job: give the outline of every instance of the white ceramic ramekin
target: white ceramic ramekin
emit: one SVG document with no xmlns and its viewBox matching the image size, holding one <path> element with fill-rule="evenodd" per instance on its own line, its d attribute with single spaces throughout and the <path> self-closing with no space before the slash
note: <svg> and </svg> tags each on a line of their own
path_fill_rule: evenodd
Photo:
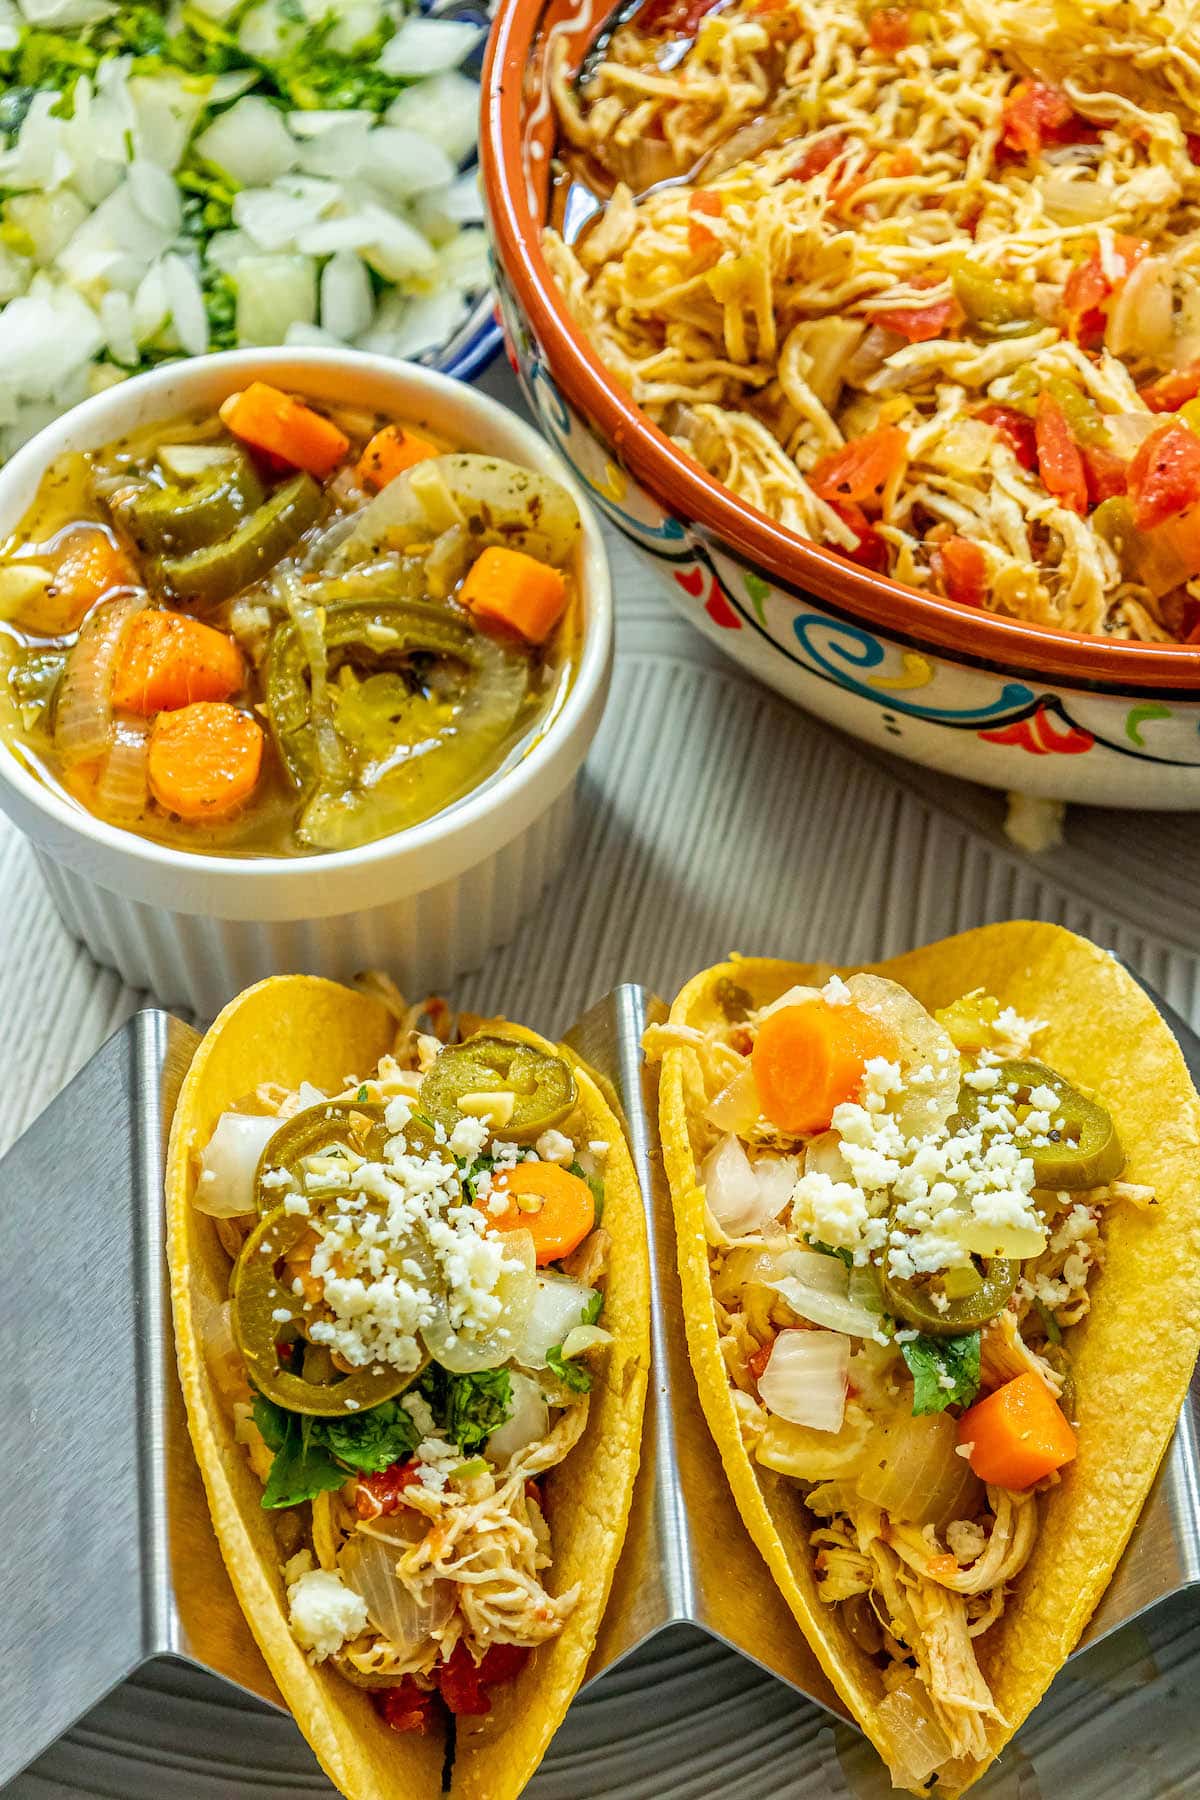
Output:
<svg viewBox="0 0 1200 1800">
<path fill-rule="evenodd" d="M 568 469 L 530 426 L 490 399 L 452 380 L 412 365 L 357 352 L 281 349 L 231 352 L 169 366 L 130 380 L 76 407 L 26 445 L 0 472 L 0 539 L 18 525 L 48 464 L 65 451 L 102 447 L 141 425 L 214 406 L 256 376 L 317 399 L 394 414 L 465 449 L 497 454 L 552 476 L 571 489 L 584 519 L 579 574 L 584 606 L 582 652 L 575 681 L 561 713 L 518 764 L 446 812 L 414 828 L 352 851 L 294 859 L 238 858 L 178 852 L 103 823 L 35 779 L 7 743 L 0 743 L 0 805 L 31 840 L 57 909 L 70 930 L 127 982 L 206 1018 L 239 990 L 269 973 L 303 971 L 344 978 L 369 967 L 385 968 L 410 992 L 438 987 L 482 961 L 532 906 L 565 852 L 575 777 L 602 715 L 612 665 L 612 598 L 606 554 L 595 514 Z"/>
</svg>

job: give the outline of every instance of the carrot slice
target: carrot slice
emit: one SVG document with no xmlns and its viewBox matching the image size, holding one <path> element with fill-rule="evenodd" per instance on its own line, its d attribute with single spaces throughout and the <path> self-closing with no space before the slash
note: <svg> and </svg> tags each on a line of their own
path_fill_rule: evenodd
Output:
<svg viewBox="0 0 1200 1800">
<path fill-rule="evenodd" d="M 398 424 L 391 424 L 374 434 L 364 449 L 356 466 L 356 477 L 361 485 L 377 489 L 382 488 L 415 464 L 439 456 L 440 450 L 428 440 Z"/>
<path fill-rule="evenodd" d="M 93 604 L 113 589 L 136 585 L 137 577 L 128 558 L 100 527 L 72 532 L 56 562 L 51 593 L 59 619 L 58 631 L 75 630 Z"/>
<path fill-rule="evenodd" d="M 302 469 L 323 480 L 349 451 L 349 440 L 339 428 L 308 405 L 264 382 L 252 382 L 247 388 L 228 397 L 218 411 L 223 422 L 232 434 L 266 455 L 277 457 L 291 467 Z"/>
<path fill-rule="evenodd" d="M 263 732 L 251 715 L 227 703 L 202 701 L 158 715 L 151 729 L 148 753 L 148 775 L 151 792 L 160 806 L 190 823 L 222 818 L 242 804 L 255 791 L 263 757 Z"/>
<path fill-rule="evenodd" d="M 560 572 L 522 552 L 495 546 L 486 548 L 470 569 L 458 597 L 464 606 L 482 620 L 505 626 L 534 644 L 543 642 L 560 618 L 566 603 L 566 583 Z"/>
<path fill-rule="evenodd" d="M 241 688 L 245 673 L 242 655 L 230 637 L 185 614 L 162 610 L 138 612 L 128 626 L 119 650 L 120 659 L 113 679 L 112 702 L 117 709 L 146 716 L 198 702 L 227 700 Z"/>
<path fill-rule="evenodd" d="M 768 1014 L 759 1027 L 752 1055 L 752 1071 L 763 1114 L 786 1133 L 800 1135 L 828 1129 L 836 1106 L 854 1098 L 860 1088 L 867 1060 L 877 1057 L 895 1058 L 897 1048 L 894 1037 L 879 1022 L 852 1004 L 833 1005 L 815 998 Z"/>
<path fill-rule="evenodd" d="M 475 1203 L 484 1211 L 489 1226 L 503 1232 L 526 1228 L 533 1236 L 537 1264 L 541 1266 L 571 1253 L 589 1233 L 595 1222 L 595 1200 L 587 1182 L 556 1164 L 528 1160 L 496 1175 L 487 1198 Z M 496 1194 L 509 1198 L 506 1210 L 497 1216 L 490 1211 L 489 1202 Z"/>
<path fill-rule="evenodd" d="M 1027 1488 L 1075 1458 L 1077 1446 L 1075 1434 L 1045 1382 L 1031 1371 L 1010 1380 L 964 1413 L 957 1424 L 958 1445 L 968 1447 L 968 1461 L 974 1473 L 984 1482 L 1015 1491 Z"/>
</svg>

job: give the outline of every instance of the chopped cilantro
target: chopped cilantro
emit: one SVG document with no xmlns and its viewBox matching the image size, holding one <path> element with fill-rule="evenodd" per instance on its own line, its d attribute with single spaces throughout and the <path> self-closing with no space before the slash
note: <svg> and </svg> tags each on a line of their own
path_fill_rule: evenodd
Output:
<svg viewBox="0 0 1200 1800">
<path fill-rule="evenodd" d="M 585 1306 L 580 1320 L 583 1325 L 591 1325 L 597 1323 L 602 1313 L 604 1305 L 604 1293 L 598 1289 Z"/>
<path fill-rule="evenodd" d="M 357 1090 L 356 1099 L 359 1102 L 366 1102 L 368 1099 L 368 1087 L 364 1084 Z"/>
<path fill-rule="evenodd" d="M 981 1340 L 979 1330 L 962 1336 L 939 1338 L 922 1334 L 902 1344 L 901 1350 L 914 1381 L 913 1415 L 941 1412 L 952 1404 L 968 1406 L 979 1389 L 981 1364 Z"/>
<path fill-rule="evenodd" d="M 201 280 L 209 326 L 210 348 L 214 350 L 237 347 L 236 325 L 237 291 L 233 279 L 226 274 L 204 267 Z"/>
<path fill-rule="evenodd" d="M 592 1382 L 591 1372 L 588 1366 L 563 1358 L 561 1343 L 547 1350 L 547 1367 L 570 1391 L 582 1393 L 590 1390 Z"/>
<path fill-rule="evenodd" d="M 253 1407 L 254 1419 L 267 1445 L 275 1453 L 262 1499 L 263 1508 L 289 1507 L 341 1486 L 346 1478 L 346 1471 L 338 1465 L 308 1427 L 315 1423 L 278 1407 L 261 1395 L 255 1395 Z"/>
<path fill-rule="evenodd" d="M 506 1369 L 485 1370 L 472 1374 L 455 1375 L 431 1363 L 418 1385 L 431 1409 L 440 1434 L 468 1454 L 478 1449 L 495 1430 L 507 1420 L 512 1410 L 511 1377 Z"/>
<path fill-rule="evenodd" d="M 364 1411 L 335 1418 L 317 1418 L 292 1413 L 257 1393 L 253 1405 L 254 1419 L 268 1447 L 275 1455 L 261 1505 L 268 1508 L 290 1506 L 342 1485 L 351 1471 L 379 1472 L 410 1456 L 416 1447 L 419 1434 L 409 1414 L 394 1399 Z"/>
<path fill-rule="evenodd" d="M 603 1210 L 605 1198 L 604 1182 L 599 1177 L 587 1174 L 579 1162 L 574 1160 L 569 1167 L 569 1172 L 584 1180 L 592 1193 L 595 1212 L 595 1224 L 600 1222 Z"/>
</svg>

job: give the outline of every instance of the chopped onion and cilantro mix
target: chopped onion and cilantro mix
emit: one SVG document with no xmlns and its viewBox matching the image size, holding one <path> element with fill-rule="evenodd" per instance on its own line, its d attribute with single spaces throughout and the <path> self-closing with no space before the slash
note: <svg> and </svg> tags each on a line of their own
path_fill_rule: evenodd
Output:
<svg viewBox="0 0 1200 1800">
<path fill-rule="evenodd" d="M 106 0 L 0 0 L 0 456 L 5 456 L 68 406 L 120 378 L 182 355 L 256 344 L 347 345 L 407 358 L 440 346 L 461 326 L 488 279 L 480 197 L 471 158 L 477 142 L 478 84 L 459 67 L 481 44 L 482 28 L 465 20 L 409 16 L 399 0 L 360 0 L 335 8 L 325 0 L 201 0 L 185 5 L 108 4 Z"/>
<path fill-rule="evenodd" d="M 817 988 L 793 988 L 762 1008 L 729 977 L 715 990 L 713 1023 L 650 1028 L 648 1055 L 679 1049 L 692 1058 L 690 1128 L 705 1196 L 712 1287 L 723 1359 L 744 1443 L 756 1464 L 802 1483 L 822 1599 L 841 1608 L 855 1641 L 885 1669 L 888 1737 L 911 1750 L 892 1766 L 897 1786 L 922 1790 L 945 1761 L 988 1757 L 987 1720 L 999 1717 L 972 1644 L 1003 1612 L 1006 1585 L 1024 1568 L 1038 1534 L 1037 1494 L 1075 1454 L 1071 1357 L 1062 1333 L 1089 1312 L 1089 1282 L 1103 1258 L 1102 1213 L 1111 1202 L 1153 1206 L 1154 1191 L 1120 1179 L 1125 1158 L 1109 1112 L 1035 1057 L 1040 1026 L 978 991 L 932 1014 L 895 981 L 861 973 Z"/>
<path fill-rule="evenodd" d="M 397 1730 L 426 1730 L 442 1705 L 452 1714 L 488 1712 L 490 1687 L 513 1678 L 538 1645 L 554 1639 L 572 1613 L 579 1591 L 546 1586 L 553 1550 L 541 1479 L 570 1453 L 587 1424 L 594 1359 L 610 1341 L 602 1316 L 610 1245 L 601 1221 L 608 1144 L 592 1137 L 571 1067 L 548 1048 L 489 1033 L 449 1045 L 421 1026 L 448 1027 L 443 1001 L 410 1007 L 384 982 L 400 1026 L 395 1053 L 340 1093 L 260 1087 L 248 1109 L 223 1113 L 202 1153 L 193 1204 L 212 1219 L 232 1262 L 229 1300 L 208 1319 L 205 1358 L 277 1525 L 292 1633 L 314 1662 L 329 1660 L 353 1684 L 370 1687 L 381 1717 Z"/>
</svg>

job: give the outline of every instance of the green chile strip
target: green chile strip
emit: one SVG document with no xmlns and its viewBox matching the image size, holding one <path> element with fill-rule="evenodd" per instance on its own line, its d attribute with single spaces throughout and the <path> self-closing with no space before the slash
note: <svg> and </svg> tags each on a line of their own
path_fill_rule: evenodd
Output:
<svg viewBox="0 0 1200 1800">
<path fill-rule="evenodd" d="M 1036 1187 L 1054 1190 L 1077 1190 L 1102 1185 L 1116 1178 L 1124 1165 L 1124 1154 L 1112 1119 L 1106 1110 L 1077 1091 L 1060 1074 L 1035 1061 L 1010 1061 L 997 1065 L 999 1086 L 990 1092 L 1015 1104 L 1026 1103 L 1032 1090 L 1041 1086 L 1053 1091 L 1057 1100 L 1050 1118 L 1064 1122 L 1064 1130 L 1048 1144 L 1036 1144 L 1031 1133 L 1019 1126 L 1014 1136 L 1022 1152 L 1032 1158 Z M 963 1084 L 958 1103 L 959 1116 L 969 1127 L 977 1122 L 981 1100 L 988 1098 Z"/>
<path fill-rule="evenodd" d="M 233 533 L 242 521 L 264 503 L 265 490 L 247 456 L 231 452 L 230 459 L 193 484 L 144 489 L 132 497 L 119 511 L 137 547 L 145 554 L 181 556 L 209 546 Z"/>
<path fill-rule="evenodd" d="M 882 1283 L 886 1310 L 924 1334 L 942 1337 L 959 1336 L 980 1328 L 1003 1310 L 1015 1288 L 1019 1273 L 1019 1263 L 994 1257 L 985 1261 L 983 1280 L 979 1288 L 968 1296 L 947 1300 L 944 1311 L 936 1305 L 932 1295 L 941 1290 L 917 1281 L 886 1274 Z"/>
<path fill-rule="evenodd" d="M 302 1343 L 313 1309 L 292 1291 L 291 1283 L 277 1279 L 276 1266 L 312 1226 L 308 1215 L 290 1214 L 281 1206 L 261 1219 L 244 1244 L 234 1269 L 231 1287 L 234 1336 L 250 1381 L 267 1398 L 296 1413 L 334 1418 L 373 1406 L 406 1390 L 420 1374 L 425 1362 L 407 1373 L 385 1364 L 373 1364 L 326 1383 L 312 1382 L 282 1361 L 279 1343 Z"/>
<path fill-rule="evenodd" d="M 462 1115 L 457 1102 L 467 1093 L 511 1091 L 516 1095 L 513 1113 L 500 1134 L 511 1141 L 530 1141 L 565 1119 L 577 1102 L 575 1077 L 568 1063 L 533 1046 L 493 1035 L 479 1035 L 442 1051 L 420 1084 L 419 1103 L 423 1111 L 450 1131 Z"/>
<path fill-rule="evenodd" d="M 322 490 L 312 477 L 301 472 L 278 488 L 228 536 L 183 556 L 164 556 L 155 567 L 163 582 L 174 597 L 212 605 L 236 595 L 272 568 L 320 516 L 324 502 Z"/>
<path fill-rule="evenodd" d="M 324 628 L 328 680 L 347 662 L 364 674 L 410 670 L 413 656 L 438 659 L 460 670 L 461 702 L 453 722 L 435 742 L 370 785 L 356 784 L 342 792 L 325 791 L 313 717 L 308 661 L 299 631 L 291 620 L 280 624 L 272 636 L 266 667 L 267 704 L 272 732 L 284 767 L 294 786 L 311 794 L 300 824 L 301 835 L 319 848 L 347 848 L 425 819 L 468 789 L 472 779 L 512 729 L 527 691 L 530 665 L 521 650 L 479 632 L 447 609 L 428 603 L 380 600 L 328 606 Z M 351 758 L 362 757 L 364 747 L 351 740 L 344 743 Z"/>
<path fill-rule="evenodd" d="M 267 1144 L 258 1165 L 255 1186 L 258 1213 L 263 1215 L 276 1209 L 280 1202 L 278 1187 L 264 1187 L 263 1177 L 270 1171 L 284 1169 L 302 1186 L 301 1164 L 307 1157 L 348 1148 L 372 1162 L 382 1159 L 389 1135 L 384 1122 L 384 1108 L 378 1103 L 329 1103 L 305 1108 L 283 1123 Z"/>
</svg>

